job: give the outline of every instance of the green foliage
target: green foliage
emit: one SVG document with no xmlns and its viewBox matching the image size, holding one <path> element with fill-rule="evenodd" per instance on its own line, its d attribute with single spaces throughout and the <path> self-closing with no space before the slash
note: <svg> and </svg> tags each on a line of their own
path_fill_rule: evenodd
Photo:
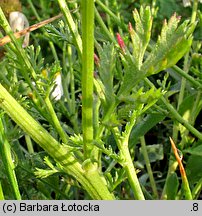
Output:
<svg viewBox="0 0 202 216">
<path fill-rule="evenodd" d="M 134 57 L 129 55 L 125 56 L 121 55 L 122 65 L 123 63 L 124 69 L 124 73 L 123 82 L 118 93 L 119 96 L 122 96 L 123 94 L 123 97 L 129 94 L 132 88 L 136 86 L 139 82 L 141 80 L 146 76 L 142 70 L 139 70 L 138 65 L 134 63 L 136 62 Z"/>
<path fill-rule="evenodd" d="M 152 51 L 149 55 L 145 61 L 143 65 L 143 70 L 146 70 L 148 75 L 151 75 L 159 72 L 176 64 L 189 49 L 191 45 L 192 41 L 191 37 L 185 33 L 190 27 L 186 26 L 189 24 L 185 22 L 178 27 L 178 24 L 180 20 L 180 18 L 175 15 L 174 15 L 169 19 L 168 24 L 165 20 L 162 28 L 161 33 L 155 46 L 151 48 L 153 50 Z"/>
<path fill-rule="evenodd" d="M 104 98 L 101 96 L 100 95 L 101 99 L 104 99 L 103 103 L 104 107 L 110 106 L 109 105 L 109 104 L 114 102 L 115 101 L 114 88 L 114 82 L 113 84 L 114 79 L 114 75 L 115 59 L 116 55 L 115 52 L 114 47 L 111 43 L 111 46 L 108 42 L 108 44 L 104 44 L 103 48 L 99 46 L 98 49 L 98 51 L 100 59 L 100 65 L 98 68 L 99 73 L 102 84 L 100 82 L 100 90 L 97 90 L 98 94 L 103 94 L 104 94 Z"/>
<path fill-rule="evenodd" d="M 33 173 L 35 174 L 37 178 L 47 178 L 49 176 L 54 174 L 58 172 L 58 171 L 51 162 L 48 157 L 45 157 L 44 159 L 44 163 L 51 169 L 46 170 L 38 168 L 35 169 L 37 170 Z"/>
<path fill-rule="evenodd" d="M 129 25 L 129 30 L 133 46 L 133 55 L 135 58 L 135 62 L 138 66 L 139 70 L 141 68 L 145 52 L 150 40 L 151 34 L 152 22 L 152 18 L 150 8 L 148 7 L 145 8 L 141 7 L 140 10 L 139 14 L 136 8 L 135 11 L 134 9 L 133 15 L 135 22 L 135 30 L 133 30 Z"/>
<path fill-rule="evenodd" d="M 187 177 L 188 177 L 190 184 L 194 185 L 196 183 L 201 179 L 202 175 L 200 169 L 201 171 L 202 161 L 202 146 L 201 145 L 192 148 L 185 151 L 191 154 L 191 155 L 188 160 L 186 166 Z"/>
<path fill-rule="evenodd" d="M 170 200 L 174 200 L 176 199 L 179 185 L 179 181 L 177 176 L 176 173 L 174 173 L 170 175 L 168 179 L 166 190 L 167 190 L 167 199 Z"/>
<path fill-rule="evenodd" d="M 130 146 L 131 146 L 135 145 L 138 141 L 139 137 L 143 136 L 151 129 L 157 124 L 162 121 L 163 121 L 165 117 L 166 116 L 160 113 L 149 113 L 145 118 L 138 122 L 132 130 L 131 133 L 129 142 Z"/>
<path fill-rule="evenodd" d="M 189 49 L 191 45 L 192 41 L 191 35 L 193 26 L 189 26 L 187 21 L 179 26 L 178 25 L 180 18 L 175 14 L 169 19 L 168 24 L 165 20 L 162 28 L 161 33 L 156 44 L 150 47 L 151 51 L 144 61 L 145 52 L 150 40 L 151 31 L 152 23 L 151 13 L 149 8 L 146 8 L 143 12 L 143 8 L 140 9 L 140 14 L 136 11 L 133 13 L 135 21 L 136 27 L 134 31 L 132 27 L 133 26 L 129 26 L 130 35 L 132 40 L 133 48 L 133 56 L 126 52 L 126 55 L 121 54 L 121 59 L 124 66 L 124 73 L 123 84 L 122 84 L 118 94 L 121 95 L 121 94 L 125 95 L 129 93 L 132 88 L 139 83 L 139 81 L 143 79 L 147 76 L 158 73 L 176 64 Z"/>
<path fill-rule="evenodd" d="M 186 9 L 182 7 L 182 3 L 178 2 L 174 0 L 169 0 L 165 1 L 163 0 L 159 0 L 157 1 L 157 5 L 159 8 L 159 14 L 160 18 L 168 18 L 175 12 L 180 13 L 182 9 L 185 10 L 186 10 Z"/>
</svg>

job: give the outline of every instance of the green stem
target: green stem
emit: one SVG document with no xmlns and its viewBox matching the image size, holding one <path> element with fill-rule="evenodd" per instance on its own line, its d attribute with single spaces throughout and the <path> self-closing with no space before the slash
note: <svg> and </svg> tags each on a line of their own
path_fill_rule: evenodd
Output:
<svg viewBox="0 0 202 216">
<path fill-rule="evenodd" d="M 94 137 L 97 138 L 97 133 L 99 129 L 99 125 L 100 127 L 99 123 L 100 111 L 101 102 L 99 98 L 95 96 L 94 101 L 93 115 L 94 133 Z"/>
<path fill-rule="evenodd" d="M 177 105 L 177 111 L 179 110 L 180 106 L 183 101 L 184 96 L 186 87 L 186 83 L 187 81 L 185 77 L 182 77 L 181 82 L 180 90 L 179 95 L 179 97 Z M 173 131 L 173 136 L 172 136 L 174 141 L 177 142 L 178 138 L 179 128 L 179 124 L 175 121 L 174 120 Z M 183 73 L 184 71 L 187 75 L 188 74 L 189 66 L 189 53 L 187 53 L 184 58 L 184 64 Z M 170 175 L 166 176 L 169 177 L 169 176 Z M 171 161 L 171 156 L 170 159 Z"/>
<path fill-rule="evenodd" d="M 179 108 L 182 102 L 183 102 L 185 90 L 186 88 L 186 78 L 182 77 L 181 84 L 181 86 L 179 96 L 177 108 L 178 111 L 179 109 Z M 189 67 L 189 62 L 188 64 L 189 60 L 189 54 L 186 54 L 185 57 L 184 62 L 184 66 L 183 71 L 186 71 L 184 72 L 188 73 Z"/>
<path fill-rule="evenodd" d="M 0 108 L 4 109 L 7 114 L 20 126 L 22 130 L 26 133 L 38 144 L 53 158 L 59 163 L 64 171 L 73 177 L 80 182 L 83 187 L 93 199 L 103 200 L 101 199 L 109 200 L 114 199 L 114 195 L 110 193 L 105 184 L 102 177 L 96 169 L 92 169 L 89 171 L 85 171 L 80 163 L 76 159 L 71 151 L 71 148 L 66 145 L 60 145 L 44 128 L 25 111 L 22 107 L 7 91 L 0 83 Z"/>
<path fill-rule="evenodd" d="M 83 131 L 84 151 L 84 157 L 85 159 L 89 158 L 90 152 L 92 150 L 93 134 L 93 83 L 94 61 L 94 0 L 83 0 L 81 1 L 82 23 L 82 42 L 83 46 L 82 61 L 82 127 Z"/>
<path fill-rule="evenodd" d="M 48 95 L 45 99 L 45 103 L 49 113 L 52 121 L 54 125 L 54 126 L 56 129 L 61 138 L 63 143 L 66 144 L 67 144 L 68 140 L 68 136 L 67 135 L 64 131 L 61 125 L 53 108 L 51 101 L 50 100 Z"/>
<path fill-rule="evenodd" d="M 145 199 L 138 179 L 137 176 L 133 163 L 128 147 L 128 140 L 129 136 L 125 135 L 127 136 L 121 137 L 119 130 L 117 129 L 119 128 L 113 128 L 113 134 L 114 134 L 117 145 L 120 151 L 120 154 L 124 161 L 122 164 L 123 167 L 126 172 L 129 182 L 134 194 L 134 197 L 138 200 L 143 200 Z"/>
<path fill-rule="evenodd" d="M 21 197 L 19 189 L 18 184 L 16 177 L 15 172 L 14 170 L 15 166 L 13 162 L 11 154 L 11 150 L 10 145 L 6 137 L 4 126 L 1 116 L 0 119 L 0 152 L 4 166 L 5 166 L 5 171 L 6 169 L 8 179 L 10 183 L 13 193 L 15 199 L 20 200 L 21 200 Z"/>
<path fill-rule="evenodd" d="M 192 191 L 192 195 L 193 199 L 198 199 L 198 197 L 202 189 L 202 177 L 197 183 Z"/>
<path fill-rule="evenodd" d="M 27 146 L 28 152 L 31 154 L 35 153 L 34 152 L 33 146 L 30 136 L 26 135 L 25 134 L 25 139 Z"/>
<path fill-rule="evenodd" d="M 162 101 L 170 112 L 173 118 L 175 119 L 184 126 L 194 135 L 201 140 L 202 140 L 202 133 L 201 133 L 196 129 L 188 122 L 184 119 L 182 117 L 170 103 L 162 96 L 160 100 Z M 153 83 L 146 78 L 145 80 L 149 86 L 156 89 Z"/>
<path fill-rule="evenodd" d="M 191 19 L 190 23 L 194 23 L 196 20 L 197 11 L 198 5 L 198 0 L 193 0 L 192 13 Z"/>
<path fill-rule="evenodd" d="M 67 5 L 65 0 L 57 0 L 61 10 L 64 16 L 65 20 L 67 23 L 74 39 L 76 43 L 77 49 L 80 56 L 81 56 L 82 52 L 82 41 L 78 31 L 78 29 L 71 15 L 71 13 Z"/>
<path fill-rule="evenodd" d="M 115 39 L 106 26 L 101 17 L 99 13 L 95 7 L 95 17 L 99 25 L 108 37 L 109 41 L 114 43 L 117 44 L 116 40 Z"/>
<path fill-rule="evenodd" d="M 5 200 L 2 187 L 1 180 L 0 183 L 0 200 Z"/>
<path fill-rule="evenodd" d="M 141 146 L 144 158 L 144 159 L 146 166 L 150 181 L 151 186 L 155 197 L 156 199 L 158 198 L 158 194 L 156 185 L 153 174 L 151 167 L 150 161 L 149 158 L 146 147 L 145 139 L 143 135 L 142 137 L 140 137 Z"/>
<path fill-rule="evenodd" d="M 32 10 L 38 21 L 41 21 L 40 17 L 32 2 L 32 0 L 27 0 L 27 1 L 29 4 Z"/>
<path fill-rule="evenodd" d="M 120 19 L 118 15 L 118 18 L 117 15 L 114 14 L 109 8 L 110 7 L 108 7 L 99 0 L 95 0 L 95 1 L 108 15 L 112 17 L 115 23 L 117 23 L 118 26 L 122 27 L 123 30 L 127 30 L 127 29 L 126 25 L 123 24 Z"/>
<path fill-rule="evenodd" d="M 113 36 L 113 27 L 112 25 L 113 21 L 112 23 L 109 15 L 110 14 L 106 14 L 106 20 L 109 31 Z M 109 7 L 109 2 L 110 1 L 106 0 L 104 2 L 104 6 L 105 4 L 108 9 Z"/>
<path fill-rule="evenodd" d="M 201 140 L 202 140 L 202 133 L 200 132 L 196 129 L 188 122 L 184 119 L 182 117 L 169 102 L 163 97 L 161 99 L 164 104 L 165 104 L 167 108 L 170 112 L 173 117 L 180 123 L 184 126 L 194 135 Z"/>
<path fill-rule="evenodd" d="M 71 55 L 70 49 L 67 47 L 70 47 L 71 46 L 66 44 L 68 43 L 64 42 L 63 49 L 63 58 L 62 62 L 64 75 L 62 79 L 62 86 L 66 86 L 67 87 L 63 88 L 64 94 L 64 96 L 66 100 L 68 105 L 69 105 L 69 109 L 66 109 L 63 103 L 64 110 L 66 110 L 65 115 L 69 117 L 70 115 L 71 117 L 71 104 L 72 104 L 71 102 L 69 88 L 69 76 L 68 78 L 67 74 L 70 69 L 70 73 L 72 69 L 71 66 L 71 56 L 69 60 L 69 55 Z M 67 69 L 67 67 L 67 62 L 70 63 L 69 64 Z M 66 57 L 67 54 L 68 61 L 67 61 Z"/>
<path fill-rule="evenodd" d="M 185 78 L 191 83 L 198 89 L 198 88 L 201 89 L 202 89 L 202 84 L 199 82 L 193 77 L 188 74 L 180 68 L 179 67 L 175 65 L 175 66 L 172 67 L 172 69 L 178 73 L 180 75 Z"/>
</svg>

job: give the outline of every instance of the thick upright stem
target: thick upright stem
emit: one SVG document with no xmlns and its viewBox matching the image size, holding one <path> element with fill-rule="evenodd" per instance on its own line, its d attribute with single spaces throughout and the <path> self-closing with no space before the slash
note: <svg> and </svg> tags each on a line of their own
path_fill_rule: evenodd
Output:
<svg viewBox="0 0 202 216">
<path fill-rule="evenodd" d="M 82 2 L 81 0 L 82 14 L 82 43 L 83 47 L 82 60 L 82 127 L 83 131 L 84 149 L 84 157 L 85 159 L 89 158 L 89 155 L 92 148 L 93 136 L 93 82 L 94 60 L 94 0 L 83 0 Z"/>
</svg>

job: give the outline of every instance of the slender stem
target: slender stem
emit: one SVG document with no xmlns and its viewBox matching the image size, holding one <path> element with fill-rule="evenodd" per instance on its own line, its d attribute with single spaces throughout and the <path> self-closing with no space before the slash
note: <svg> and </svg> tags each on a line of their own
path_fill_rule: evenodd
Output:
<svg viewBox="0 0 202 216">
<path fill-rule="evenodd" d="M 145 199 L 138 179 L 137 176 L 133 163 L 128 147 L 128 140 L 129 136 L 121 137 L 120 133 L 117 127 L 115 128 L 113 128 L 113 134 L 114 134 L 117 145 L 120 151 L 120 155 L 121 155 L 124 161 L 122 165 L 124 169 L 125 170 L 131 187 L 133 191 L 134 195 L 137 200 L 143 200 Z"/>
<path fill-rule="evenodd" d="M 25 136 L 25 140 L 27 145 L 28 151 L 30 154 L 33 154 L 34 152 L 33 146 L 30 136 L 26 135 Z"/>
<path fill-rule="evenodd" d="M 158 194 L 156 185 L 153 174 L 151 167 L 151 166 L 148 154 L 146 147 L 145 139 L 143 135 L 141 138 L 140 136 L 140 140 L 143 154 L 145 163 L 146 165 L 147 171 L 149 176 L 150 182 L 154 195 L 156 199 L 158 198 Z"/>
<path fill-rule="evenodd" d="M 73 69 L 72 54 L 72 48 L 69 44 L 67 47 L 67 52 L 69 65 L 70 75 L 70 84 L 71 100 L 71 109 L 70 113 L 72 114 L 75 113 L 75 85 L 74 76 Z"/>
<path fill-rule="evenodd" d="M 99 0 L 95 0 L 95 1 L 106 13 L 112 17 L 115 22 L 115 24 L 116 22 L 118 26 L 120 26 L 125 30 L 127 30 L 126 26 L 122 23 L 119 17 L 116 17 L 118 16 L 114 14 L 109 8 L 110 7 L 108 7 Z"/>
<path fill-rule="evenodd" d="M 112 23 L 110 18 L 112 18 L 108 15 L 110 14 L 106 14 L 106 20 L 109 31 L 113 36 L 113 30 Z M 104 1 L 104 5 L 108 8 L 109 8 L 109 2 L 110 1 L 106 0 Z"/>
<path fill-rule="evenodd" d="M 40 17 L 32 2 L 32 0 L 27 0 L 32 10 L 38 21 L 41 21 Z"/>
<path fill-rule="evenodd" d="M 82 2 L 81 0 L 82 16 L 82 42 L 83 46 L 82 61 L 82 127 L 83 131 L 84 149 L 84 157 L 85 159 L 89 158 L 90 151 L 92 150 L 93 132 L 93 83 L 94 61 L 94 0 L 83 0 Z"/>
<path fill-rule="evenodd" d="M 202 140 L 202 133 L 200 132 L 196 129 L 188 122 L 184 119 L 182 117 L 168 101 L 167 103 L 167 101 L 163 96 L 161 99 L 164 104 L 165 104 L 167 108 L 175 119 L 180 123 L 186 127 L 191 133 L 201 140 Z"/>
<path fill-rule="evenodd" d="M 183 102 L 185 90 L 186 88 L 186 78 L 182 77 L 181 82 L 181 86 L 179 96 L 177 108 L 178 111 L 179 109 L 179 108 L 182 102 Z M 185 57 L 184 62 L 184 66 L 183 71 L 186 71 L 184 72 L 188 73 L 189 67 L 189 62 L 188 64 L 189 60 L 189 54 L 186 54 Z"/>
<path fill-rule="evenodd" d="M 101 17 L 99 13 L 95 7 L 95 16 L 98 23 L 102 29 L 108 37 L 108 39 L 112 42 L 116 44 L 116 40 L 115 39 L 106 26 Z"/>
<path fill-rule="evenodd" d="M 66 100 L 68 105 L 69 105 L 69 109 L 66 109 L 63 103 L 64 110 L 66 110 L 65 114 L 69 117 L 70 115 L 71 117 L 71 104 L 72 104 L 71 102 L 69 90 L 69 85 L 67 73 L 69 73 L 66 71 L 70 70 L 70 73 L 72 69 L 71 68 L 71 57 L 69 60 L 69 55 L 71 55 L 70 51 L 68 50 L 71 50 L 67 47 L 69 47 L 66 42 L 64 42 L 63 49 L 63 69 L 64 75 L 62 81 L 62 86 L 66 86 L 67 87 L 63 88 L 64 94 L 64 96 Z M 67 68 L 67 62 L 69 63 L 69 68 Z M 67 61 L 66 56 L 67 54 L 68 60 L 69 61 Z"/>
<path fill-rule="evenodd" d="M 196 129 L 188 122 L 184 119 L 182 117 L 170 103 L 162 96 L 160 100 L 162 101 L 170 112 L 173 118 L 175 119 L 184 126 L 194 135 L 201 140 L 202 138 L 202 133 L 201 133 Z M 146 78 L 145 80 L 150 87 L 155 88 L 154 84 Z"/>
<path fill-rule="evenodd" d="M 78 29 L 72 17 L 69 9 L 67 5 L 65 0 L 57 0 L 61 10 L 64 15 L 64 17 L 69 27 L 73 37 L 76 43 L 78 52 L 81 57 L 82 51 L 82 41 L 78 31 Z"/>
<path fill-rule="evenodd" d="M 97 137 L 97 133 L 99 129 L 99 117 L 100 113 L 99 111 L 101 103 L 100 99 L 97 97 L 95 97 L 94 100 L 93 116 L 94 131 L 94 135 L 95 139 Z"/>
<path fill-rule="evenodd" d="M 1 180 L 0 183 L 0 200 L 5 200 L 2 187 Z"/>
<path fill-rule="evenodd" d="M 198 0 L 193 0 L 192 12 L 191 21 L 189 22 L 194 23 L 195 22 L 197 13 L 198 4 Z"/>
<path fill-rule="evenodd" d="M 181 82 L 180 91 L 179 93 L 179 97 L 177 105 L 177 110 L 178 112 L 181 104 L 182 104 L 184 97 L 186 87 L 187 79 L 184 77 L 182 77 Z M 173 139 L 176 143 L 178 139 L 179 127 L 179 126 L 178 122 L 174 121 L 173 130 Z M 188 74 L 189 66 L 189 53 L 187 53 L 184 58 L 184 62 L 183 71 L 187 74 Z M 170 156 L 170 160 L 172 160 L 171 158 Z M 169 178 L 169 175 L 168 176 Z"/>
<path fill-rule="evenodd" d="M 46 106 L 48 110 L 51 117 L 51 121 L 52 120 L 55 127 L 62 140 L 63 143 L 66 144 L 67 144 L 68 140 L 68 136 L 67 135 L 63 129 L 60 123 L 54 110 L 51 102 L 49 98 L 49 97 L 48 95 L 45 99 Z"/>
<path fill-rule="evenodd" d="M 21 197 L 19 189 L 18 184 L 15 173 L 14 169 L 15 167 L 13 160 L 12 161 L 11 150 L 10 145 L 6 137 L 4 126 L 1 116 L 0 118 L 0 152 L 4 166 L 7 173 L 8 179 L 10 183 L 13 193 L 15 199 L 20 200 L 21 200 Z"/>
<path fill-rule="evenodd" d="M 198 199 L 198 197 L 202 189 L 202 178 L 200 178 L 200 179 L 197 183 L 192 191 L 192 195 L 193 199 Z"/>
<path fill-rule="evenodd" d="M 198 89 L 198 88 L 201 89 L 202 89 L 202 84 L 199 82 L 193 77 L 188 74 L 180 68 L 179 67 L 175 65 L 175 66 L 172 67 L 172 69 L 178 73 L 180 75 L 185 78 L 191 83 Z"/>
<path fill-rule="evenodd" d="M 198 91 L 196 97 L 196 98 L 192 107 L 191 112 L 192 113 L 194 114 L 192 116 L 191 114 L 189 120 L 192 125 L 194 125 L 195 120 L 197 116 L 198 107 L 201 102 L 201 98 L 202 92 L 200 91 Z"/>
</svg>

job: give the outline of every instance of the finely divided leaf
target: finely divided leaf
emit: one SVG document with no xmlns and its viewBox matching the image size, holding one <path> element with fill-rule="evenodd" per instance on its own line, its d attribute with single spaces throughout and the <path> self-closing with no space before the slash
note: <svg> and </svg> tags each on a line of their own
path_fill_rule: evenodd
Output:
<svg viewBox="0 0 202 216">
<path fill-rule="evenodd" d="M 147 71 L 147 75 L 149 76 L 150 75 L 155 74 L 163 70 L 176 64 L 190 48 L 192 41 L 192 36 L 191 38 L 189 34 L 187 34 L 188 30 L 193 26 L 188 26 L 188 22 L 185 21 L 185 22 L 178 27 L 178 24 L 180 20 L 175 13 L 170 19 L 168 22 L 164 21 L 163 27 L 160 35 L 156 44 L 144 63 L 141 68 L 143 71 Z"/>
<path fill-rule="evenodd" d="M 152 21 L 151 12 L 149 7 L 146 7 L 144 10 L 142 6 L 140 9 L 140 15 L 136 9 L 133 11 L 133 15 L 135 22 L 135 30 L 133 29 L 131 24 L 129 24 L 129 30 L 132 41 L 133 47 L 133 54 L 135 58 L 136 63 L 138 64 L 138 68 L 140 68 L 141 67 L 145 51 L 150 40 L 151 33 Z"/>
<path fill-rule="evenodd" d="M 122 56 L 122 63 L 124 67 L 124 75 L 123 82 L 118 93 L 119 98 L 120 97 L 123 97 L 129 94 L 130 94 L 131 89 L 136 85 L 137 85 L 138 82 L 144 78 L 145 74 L 144 72 L 139 70 L 138 67 L 138 65 L 136 64 L 133 56 L 127 55 L 129 56 Z"/>
<path fill-rule="evenodd" d="M 148 7 L 145 8 L 141 7 L 140 12 L 139 14 L 137 10 L 134 10 L 133 15 L 135 22 L 135 30 L 133 29 L 131 24 L 129 24 L 129 31 L 131 38 L 133 46 L 133 55 L 130 55 L 129 51 L 125 56 L 122 56 L 122 62 L 124 66 L 124 73 L 123 84 L 122 84 L 118 94 L 123 96 L 129 94 L 131 90 L 138 82 L 144 78 L 145 74 L 145 72 L 140 69 L 142 64 L 145 52 L 147 47 L 150 40 L 152 23 L 152 20 L 150 8 Z"/>
<path fill-rule="evenodd" d="M 115 54 L 113 45 L 108 43 L 109 44 L 104 44 L 103 48 L 99 47 L 98 48 L 99 55 L 100 59 L 100 67 L 98 68 L 101 81 L 102 81 L 102 84 L 100 86 L 105 96 L 105 100 L 106 104 L 105 105 L 109 106 L 114 100 L 114 95 L 113 82 L 114 76 L 115 58 Z"/>
</svg>

